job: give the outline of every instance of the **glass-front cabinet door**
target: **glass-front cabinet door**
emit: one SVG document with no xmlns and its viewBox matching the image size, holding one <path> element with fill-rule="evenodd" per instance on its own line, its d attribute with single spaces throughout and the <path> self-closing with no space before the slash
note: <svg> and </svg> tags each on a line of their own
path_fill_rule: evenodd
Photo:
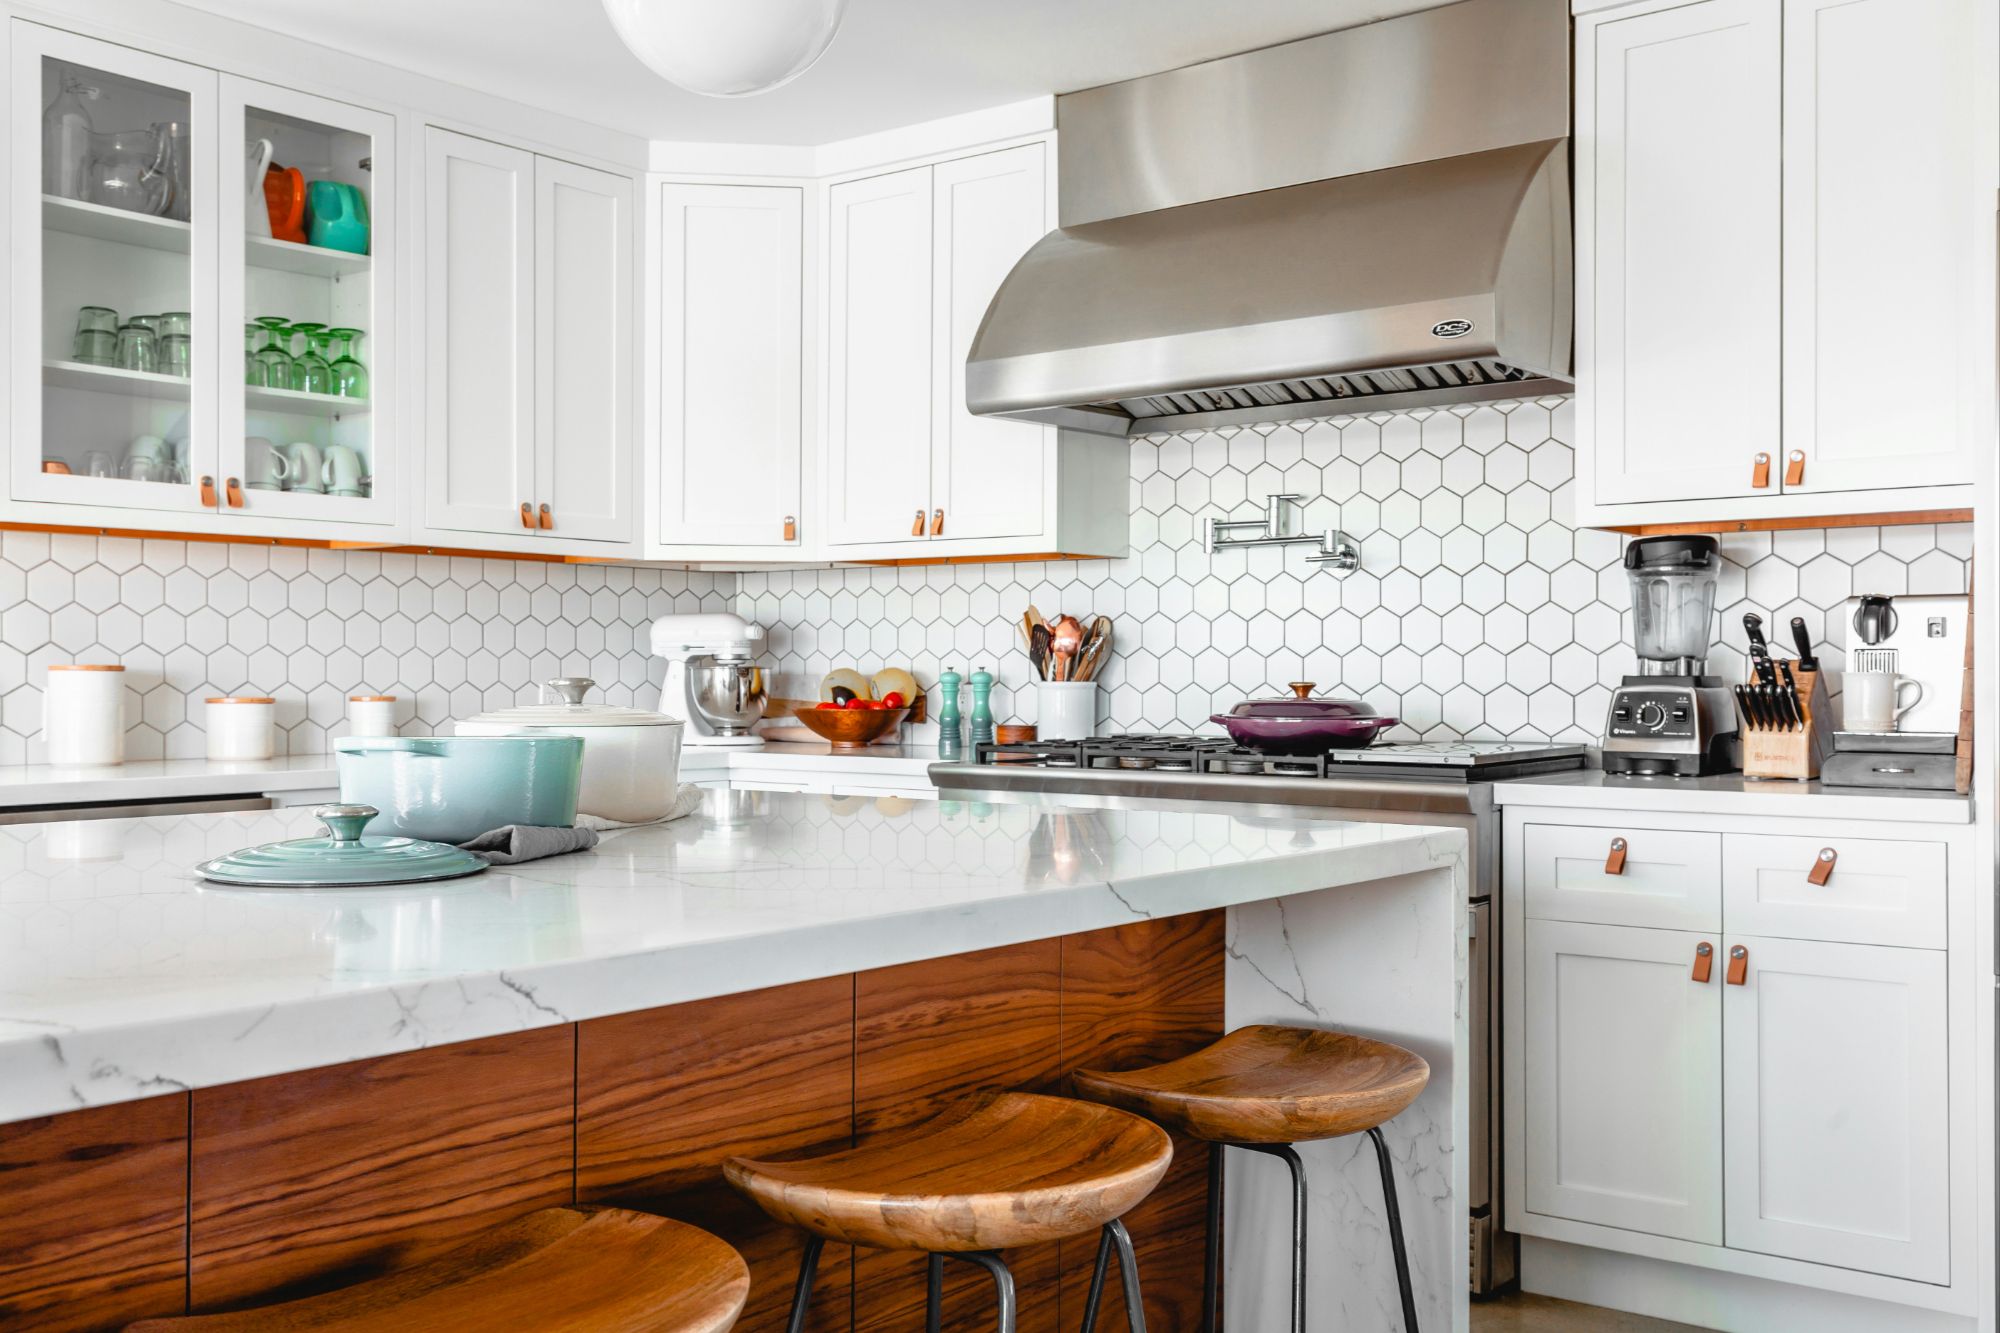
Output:
<svg viewBox="0 0 2000 1333">
<path fill-rule="evenodd" d="M 213 526 L 218 404 L 211 349 L 218 323 L 216 75 L 213 71 L 15 20 L 12 25 L 12 309 L 11 494 L 18 499 L 77 505 L 77 522 L 100 521 L 80 507 L 166 512 L 188 527 Z"/>
<path fill-rule="evenodd" d="M 380 241 L 393 235 L 393 121 L 384 114 L 224 74 L 220 88 L 221 153 L 228 166 L 258 187 L 225 193 L 220 205 L 221 301 L 219 468 L 224 510 L 247 517 L 380 524 L 395 522 L 392 422 L 394 332 L 388 317 L 395 256 Z"/>
</svg>

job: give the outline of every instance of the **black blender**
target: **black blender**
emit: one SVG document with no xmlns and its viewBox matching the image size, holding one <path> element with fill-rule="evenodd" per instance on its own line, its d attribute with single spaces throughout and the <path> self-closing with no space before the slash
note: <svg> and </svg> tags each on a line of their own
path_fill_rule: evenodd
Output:
<svg viewBox="0 0 2000 1333">
<path fill-rule="evenodd" d="M 1696 776 L 1738 769 L 1737 720 L 1728 683 L 1706 673 L 1715 609 L 1719 547 L 1714 538 L 1696 535 L 1639 538 L 1629 543 L 1623 556 L 1632 598 L 1632 632 L 1640 674 L 1625 676 L 1612 695 L 1602 747 L 1602 766 L 1607 773 L 1652 776 Z"/>
</svg>

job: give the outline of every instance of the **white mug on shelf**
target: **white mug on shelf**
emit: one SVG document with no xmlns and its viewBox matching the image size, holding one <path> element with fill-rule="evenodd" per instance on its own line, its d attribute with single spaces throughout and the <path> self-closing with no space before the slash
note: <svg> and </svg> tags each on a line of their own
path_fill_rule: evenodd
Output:
<svg viewBox="0 0 2000 1333">
<path fill-rule="evenodd" d="M 282 489 L 285 482 L 293 475 L 287 459 L 269 440 L 262 437 L 248 437 L 245 442 L 245 486 L 250 489 L 273 491 Z"/>
<path fill-rule="evenodd" d="M 1893 672 L 1847 672 L 1843 679 L 1846 731 L 1891 732 L 1898 728 L 1901 718 L 1923 698 L 1922 683 Z M 1903 693 L 1906 689 L 1913 692 L 1905 703 Z"/>
<path fill-rule="evenodd" d="M 133 440 L 126 450 L 126 462 L 130 462 L 142 459 L 149 461 L 155 469 L 164 472 L 171 466 L 173 454 L 172 449 L 162 437 L 154 435 L 140 435 Z"/>
<path fill-rule="evenodd" d="M 358 497 L 362 495 L 361 480 L 366 470 L 359 454 L 351 448 L 340 445 L 330 445 L 325 451 L 321 476 L 328 494 L 346 497 Z"/>
<path fill-rule="evenodd" d="M 322 455 L 319 447 L 310 441 L 296 441 L 285 446 L 282 451 L 287 461 L 287 472 L 291 482 L 290 489 L 296 492 L 321 493 Z"/>
</svg>

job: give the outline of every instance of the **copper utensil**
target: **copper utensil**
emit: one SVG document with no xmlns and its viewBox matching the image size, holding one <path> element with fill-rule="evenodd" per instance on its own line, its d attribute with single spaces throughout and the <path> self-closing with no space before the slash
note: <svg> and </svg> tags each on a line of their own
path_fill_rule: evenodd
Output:
<svg viewBox="0 0 2000 1333">
<path fill-rule="evenodd" d="M 1081 623 L 1074 616 L 1062 615 L 1050 625 L 1051 649 L 1055 665 L 1049 679 L 1061 681 L 1071 680 L 1076 655 L 1082 644 L 1084 633 Z"/>
</svg>

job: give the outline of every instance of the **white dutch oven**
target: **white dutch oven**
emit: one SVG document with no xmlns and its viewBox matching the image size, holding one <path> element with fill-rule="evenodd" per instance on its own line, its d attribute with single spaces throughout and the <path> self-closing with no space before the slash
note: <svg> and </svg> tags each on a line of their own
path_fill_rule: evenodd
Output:
<svg viewBox="0 0 2000 1333">
<path fill-rule="evenodd" d="M 583 696 L 596 682 L 586 678 L 559 678 L 546 683 L 562 702 L 513 707 L 482 713 L 455 724 L 459 735 L 553 734 L 578 736 L 585 741 L 581 787 L 577 811 L 621 823 L 643 823 L 664 818 L 671 812 L 678 789 L 678 766 L 684 722 L 665 714 L 639 709 L 583 702 Z"/>
</svg>

